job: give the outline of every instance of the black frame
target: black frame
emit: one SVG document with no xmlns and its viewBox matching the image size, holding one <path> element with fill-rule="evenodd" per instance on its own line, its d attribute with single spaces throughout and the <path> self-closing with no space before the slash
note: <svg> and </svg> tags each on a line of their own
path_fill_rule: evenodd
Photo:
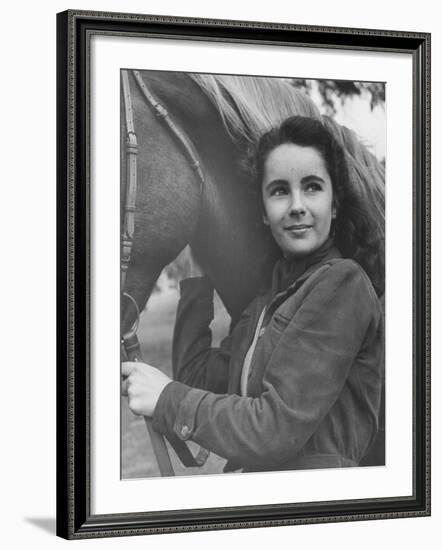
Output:
<svg viewBox="0 0 442 550">
<path fill-rule="evenodd" d="M 422 516 L 430 515 L 430 34 L 379 30 L 339 28 L 252 22 L 215 20 L 69 10 L 57 15 L 57 291 L 57 535 L 68 539 L 253 527 Z M 88 126 L 88 68 L 90 35 L 103 33 L 131 36 L 163 36 L 184 39 L 351 49 L 413 54 L 413 190 L 414 196 L 413 229 L 414 393 L 414 496 L 327 502 L 233 507 L 103 515 L 90 515 L 89 434 L 90 424 L 89 363 L 89 220 L 90 216 L 88 158 L 89 137 Z"/>
</svg>

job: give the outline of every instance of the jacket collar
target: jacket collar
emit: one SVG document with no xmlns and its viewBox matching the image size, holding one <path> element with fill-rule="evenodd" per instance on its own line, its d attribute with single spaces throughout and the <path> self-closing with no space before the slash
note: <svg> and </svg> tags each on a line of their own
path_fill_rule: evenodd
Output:
<svg viewBox="0 0 442 550">
<path fill-rule="evenodd" d="M 280 258 L 275 265 L 272 276 L 271 297 L 275 296 L 286 291 L 291 291 L 296 287 L 298 288 L 309 276 L 311 273 L 331 259 L 343 257 L 334 244 L 333 239 L 329 238 L 319 249 L 312 254 L 297 260 L 288 260 L 284 258 Z"/>
</svg>

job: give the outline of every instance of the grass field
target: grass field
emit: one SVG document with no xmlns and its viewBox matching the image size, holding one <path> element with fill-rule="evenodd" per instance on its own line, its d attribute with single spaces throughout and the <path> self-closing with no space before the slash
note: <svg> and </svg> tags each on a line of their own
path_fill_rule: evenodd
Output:
<svg viewBox="0 0 442 550">
<path fill-rule="evenodd" d="M 162 276 L 159 286 L 160 290 L 152 295 L 149 301 L 148 308 L 142 313 L 138 333 L 144 360 L 171 376 L 171 349 L 173 329 L 179 293 L 166 277 Z M 121 435 L 122 471 L 122 479 L 156 477 L 160 475 L 147 430 L 143 417 L 134 415 L 127 406 L 127 397 L 122 397 L 121 402 L 122 430 Z M 200 468 L 185 468 L 177 457 L 172 448 L 168 444 L 169 452 L 176 475 L 196 475 L 221 473 L 225 460 L 211 453 L 205 465 Z M 230 320 L 219 299 L 215 299 L 215 319 L 212 325 L 213 337 L 213 345 L 218 345 L 223 336 L 227 333 Z M 189 447 L 195 455 L 199 447 L 190 441 Z"/>
</svg>

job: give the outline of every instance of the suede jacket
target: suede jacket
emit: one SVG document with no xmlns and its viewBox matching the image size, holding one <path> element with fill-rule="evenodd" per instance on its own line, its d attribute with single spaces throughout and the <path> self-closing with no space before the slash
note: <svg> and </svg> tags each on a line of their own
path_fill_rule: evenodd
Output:
<svg viewBox="0 0 442 550">
<path fill-rule="evenodd" d="M 191 440 L 228 460 L 224 472 L 240 469 L 244 471 L 285 470 L 357 466 L 376 436 L 379 418 L 384 362 L 384 330 L 380 302 L 366 273 L 355 261 L 342 258 L 337 248 L 331 247 L 319 260 L 310 265 L 284 290 L 259 296 L 251 302 L 230 334 L 218 348 L 212 348 L 210 326 L 213 316 L 213 288 L 206 277 L 183 280 L 174 335 L 173 358 L 174 381 L 169 383 L 161 394 L 153 415 L 153 428 L 172 439 Z M 258 319 L 265 306 L 266 312 L 250 365 L 246 396 L 240 396 L 240 382 L 244 359 L 253 339 Z"/>
</svg>

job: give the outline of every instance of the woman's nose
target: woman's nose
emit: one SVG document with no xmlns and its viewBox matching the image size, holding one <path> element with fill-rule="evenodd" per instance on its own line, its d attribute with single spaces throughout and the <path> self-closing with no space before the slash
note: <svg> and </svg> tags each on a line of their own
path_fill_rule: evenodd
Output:
<svg viewBox="0 0 442 550">
<path fill-rule="evenodd" d="M 292 199 L 290 207 L 290 214 L 293 215 L 302 215 L 306 213 L 306 210 L 303 198 L 302 193 L 296 192 L 292 194 Z"/>
</svg>

